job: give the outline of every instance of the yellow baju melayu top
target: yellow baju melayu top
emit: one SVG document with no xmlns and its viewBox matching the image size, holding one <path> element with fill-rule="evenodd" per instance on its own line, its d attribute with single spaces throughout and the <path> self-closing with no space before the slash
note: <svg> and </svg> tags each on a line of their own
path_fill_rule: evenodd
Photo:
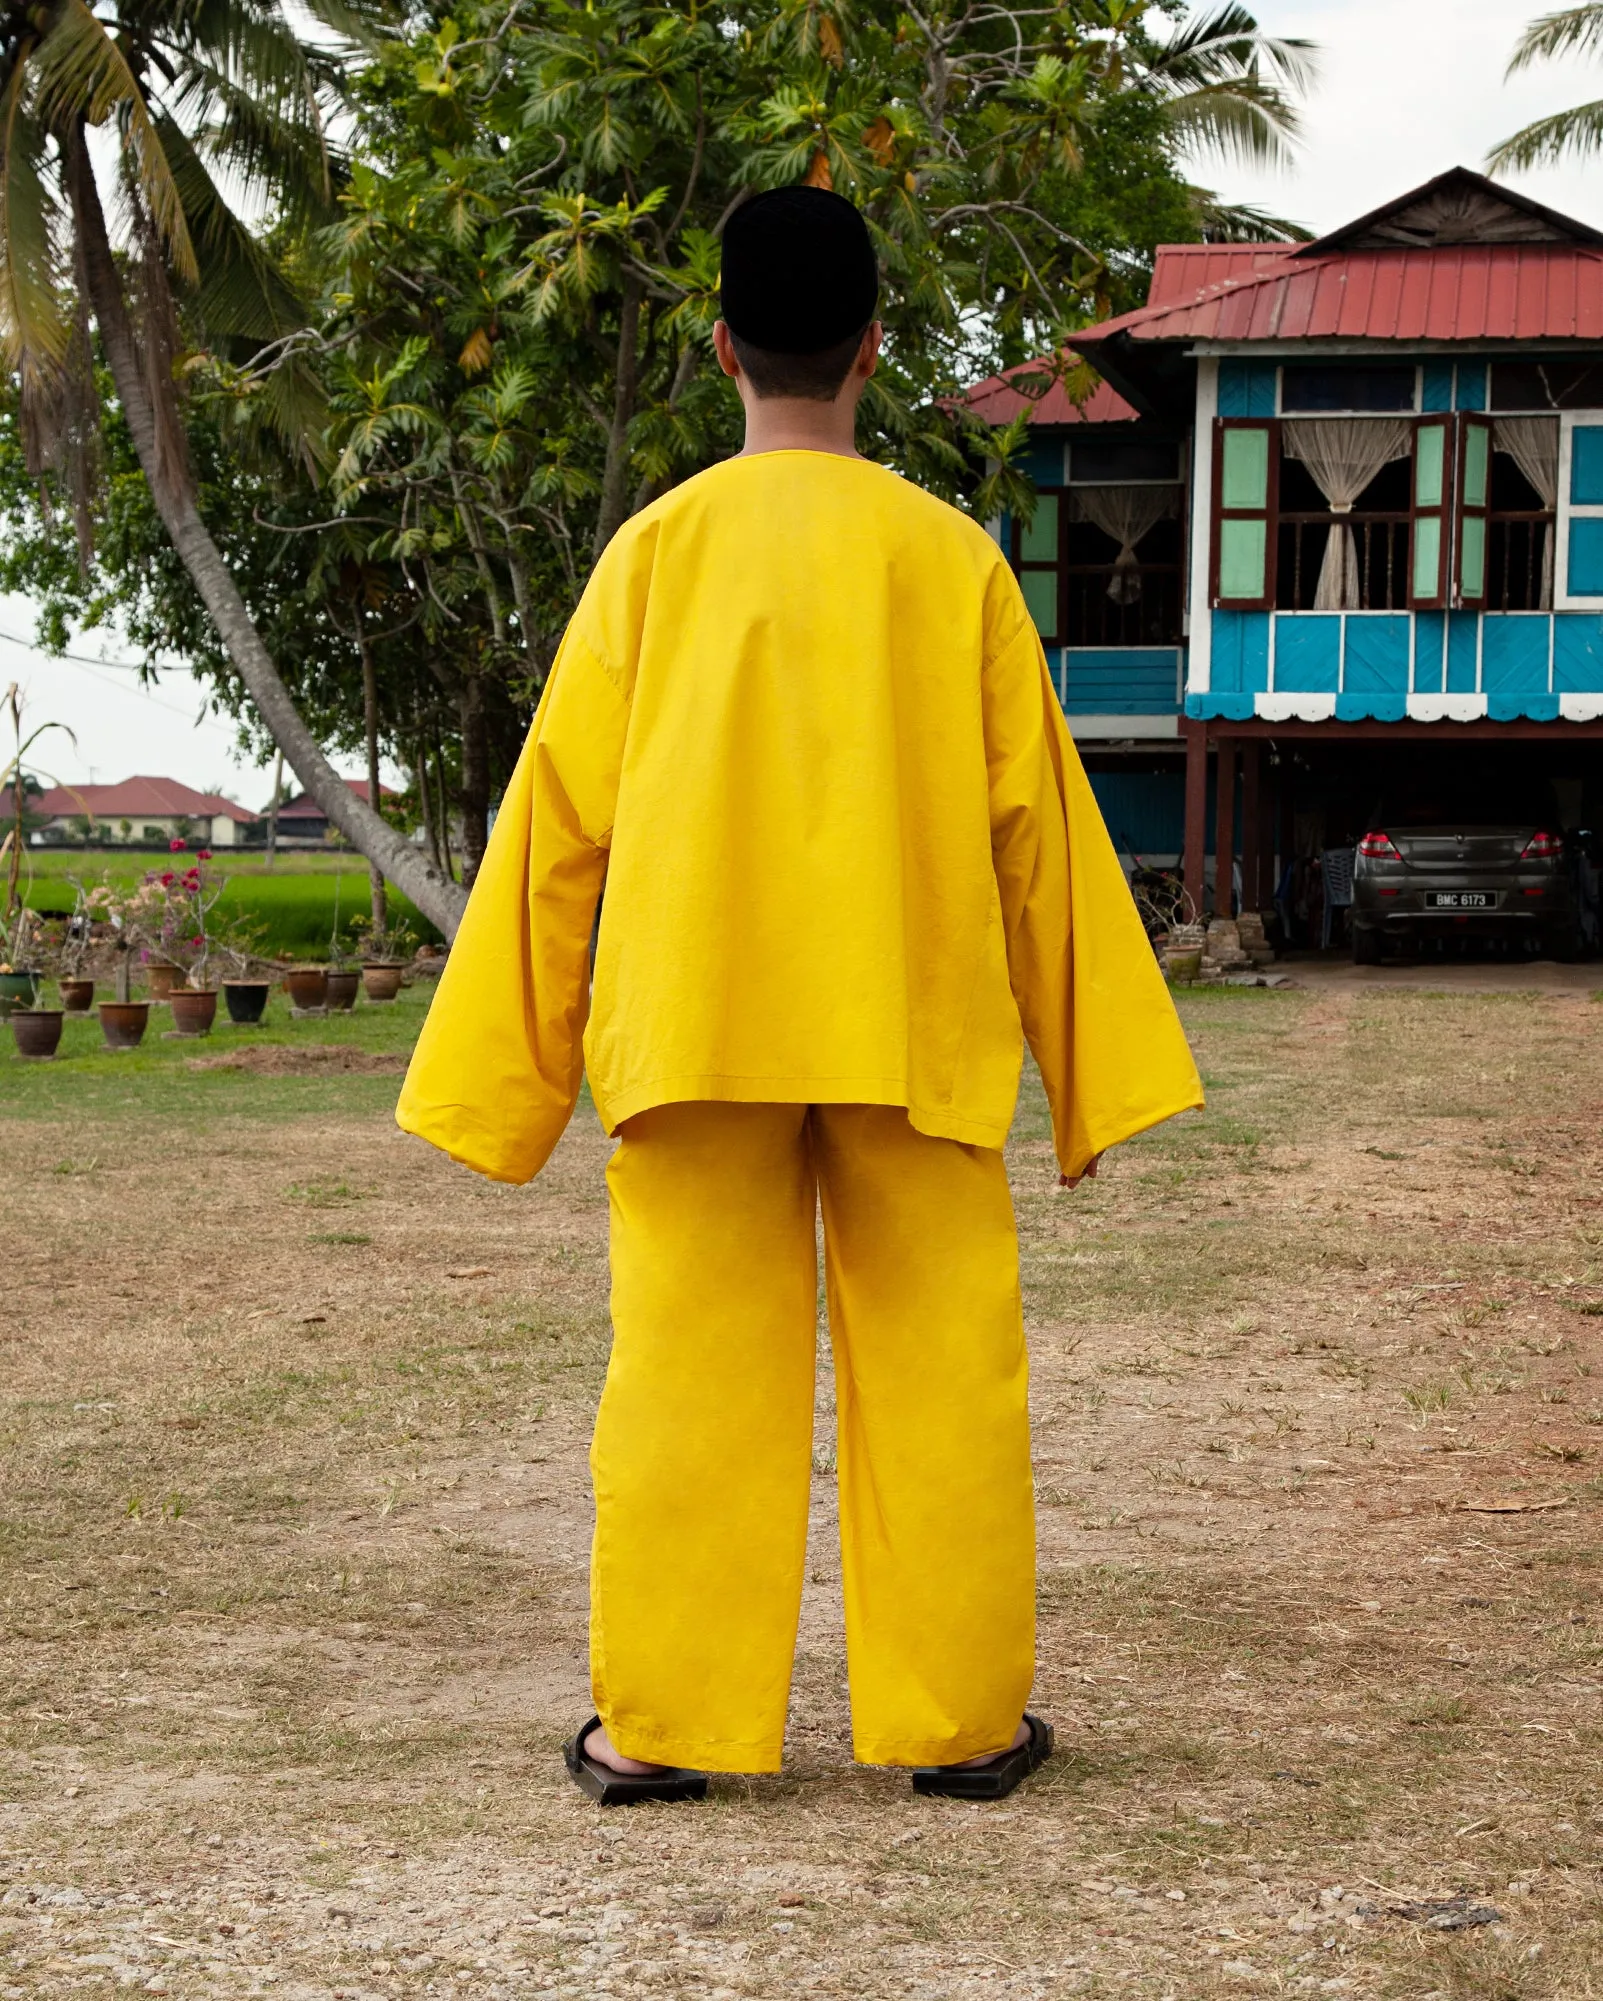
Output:
<svg viewBox="0 0 1603 2001">
<path fill-rule="evenodd" d="M 1041 1068 L 1062 1169 L 1078 1175 L 1100 1151 L 1202 1100 L 1200 1080 L 1059 708 L 1037 634 L 1003 553 L 974 521 L 875 464 L 824 452 L 782 451 L 731 459 L 690 480 L 627 522 L 603 554 L 566 632 L 406 1078 L 398 1122 L 487 1176 L 521 1183 L 543 1166 L 571 1115 L 585 1071 L 605 1129 L 661 1104 L 692 1099 L 902 1105 L 919 1132 L 999 1149 L 1013 1117 L 1025 1036 Z M 590 932 L 603 882 L 605 897 L 591 985 Z"/>
</svg>

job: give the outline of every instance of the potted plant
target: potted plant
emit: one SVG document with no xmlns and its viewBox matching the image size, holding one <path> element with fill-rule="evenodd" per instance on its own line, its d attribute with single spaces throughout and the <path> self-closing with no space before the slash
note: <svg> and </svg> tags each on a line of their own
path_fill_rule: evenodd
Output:
<svg viewBox="0 0 1603 2001">
<path fill-rule="evenodd" d="M 38 996 L 39 974 L 38 962 L 42 949 L 39 919 L 31 909 L 19 901 L 0 916 L 0 1018 L 19 1008 L 32 1008 Z"/>
<path fill-rule="evenodd" d="M 79 878 L 69 877 L 74 893 L 74 909 L 63 930 L 55 976 L 63 1010 L 67 1013 L 87 1013 L 92 1005 L 95 980 L 85 971 L 92 942 L 95 917 L 94 894 Z"/>
<path fill-rule="evenodd" d="M 121 1053 L 138 1048 L 146 1030 L 151 1002 L 147 1000 L 134 1001 L 131 996 L 131 976 L 132 944 L 125 932 L 115 940 L 114 1000 L 100 1004 L 97 1010 L 104 1042 L 109 1050 Z"/>
<path fill-rule="evenodd" d="M 212 935 L 216 957 L 221 970 L 221 988 L 229 1022 L 237 1026 L 261 1026 L 272 986 L 263 969 L 264 963 L 256 952 L 266 927 L 254 920 L 234 918 L 224 925 L 213 925 Z"/>
<path fill-rule="evenodd" d="M 329 962 L 327 969 L 326 1004 L 330 1010 L 345 1011 L 352 1009 L 362 982 L 361 966 L 349 945 L 336 932 L 331 940 Z"/>
<path fill-rule="evenodd" d="M 324 1014 L 327 1010 L 328 968 L 323 964 L 309 962 L 287 968 L 283 976 L 283 983 L 291 999 L 292 1011 L 299 1014 Z"/>
<path fill-rule="evenodd" d="M 353 933 L 357 934 L 362 963 L 362 982 L 367 999 L 371 1002 L 392 1002 L 397 998 L 414 941 L 408 927 L 375 925 L 370 919 L 359 917 L 352 924 Z"/>
<path fill-rule="evenodd" d="M 54 1058 L 60 1042 L 64 1017 L 62 1011 L 31 1008 L 16 1008 L 10 1014 L 10 1023 L 19 1056 L 33 1060 L 49 1060 Z"/>
</svg>

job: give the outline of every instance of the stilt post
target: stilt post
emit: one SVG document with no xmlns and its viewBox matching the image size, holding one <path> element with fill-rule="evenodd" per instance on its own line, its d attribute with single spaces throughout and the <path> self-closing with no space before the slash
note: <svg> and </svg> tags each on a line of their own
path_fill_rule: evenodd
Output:
<svg viewBox="0 0 1603 2001">
<path fill-rule="evenodd" d="M 1206 723 L 1188 718 L 1183 721 L 1186 743 L 1184 826 L 1184 886 L 1199 919 L 1203 911 L 1206 834 L 1207 738 Z"/>
<path fill-rule="evenodd" d="M 1215 915 L 1226 918 L 1233 916 L 1233 870 L 1235 855 L 1235 781 L 1237 744 L 1234 739 L 1220 739 L 1217 752 L 1216 807 L 1216 838 Z"/>
</svg>

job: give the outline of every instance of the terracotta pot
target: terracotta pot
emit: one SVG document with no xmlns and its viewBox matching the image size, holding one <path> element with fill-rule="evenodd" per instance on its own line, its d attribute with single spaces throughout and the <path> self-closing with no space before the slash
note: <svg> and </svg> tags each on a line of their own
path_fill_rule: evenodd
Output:
<svg viewBox="0 0 1603 2001">
<path fill-rule="evenodd" d="M 387 962 L 367 962 L 362 969 L 362 980 L 367 999 L 371 1002 L 390 1002 L 395 1000 L 399 992 L 404 969 L 400 964 Z"/>
<path fill-rule="evenodd" d="M 59 981 L 58 985 L 64 1011 L 68 1013 L 87 1013 L 92 1006 L 95 983 L 93 979 L 81 978 L 64 978 Z"/>
<path fill-rule="evenodd" d="M 259 1024 L 264 1016 L 271 986 L 268 981 L 239 980 L 229 981 L 224 980 L 223 991 L 228 1016 L 231 1022 L 241 1025 Z"/>
<path fill-rule="evenodd" d="M 102 1002 L 97 1009 L 104 1039 L 108 1048 L 114 1051 L 128 1051 L 137 1048 L 145 1033 L 151 1003 L 145 1001 L 131 1002 Z"/>
<path fill-rule="evenodd" d="M 63 1018 L 62 1011 L 14 1009 L 9 1017 L 19 1056 L 37 1060 L 47 1060 L 54 1057 L 61 1038 Z"/>
<path fill-rule="evenodd" d="M 293 1005 L 301 1009 L 321 1009 L 327 1006 L 328 970 L 320 966 L 303 966 L 290 969 L 285 975 L 285 983 Z"/>
<path fill-rule="evenodd" d="M 327 1005 L 332 1010 L 346 1011 L 352 1008 L 361 982 L 361 975 L 355 970 L 331 970 L 327 977 Z"/>
<path fill-rule="evenodd" d="M 147 978 L 151 1000 L 158 1003 L 167 1002 L 174 987 L 183 977 L 183 969 L 179 966 L 165 962 L 153 961 L 146 968 Z"/>
<path fill-rule="evenodd" d="M 0 1019 L 18 1008 L 31 1009 L 37 996 L 37 976 L 30 971 L 0 973 Z"/>
<path fill-rule="evenodd" d="M 200 1037 L 209 1034 L 215 1020 L 218 996 L 216 989 L 196 989 L 185 986 L 173 987 L 170 998 L 176 1031 L 185 1037 Z"/>
</svg>

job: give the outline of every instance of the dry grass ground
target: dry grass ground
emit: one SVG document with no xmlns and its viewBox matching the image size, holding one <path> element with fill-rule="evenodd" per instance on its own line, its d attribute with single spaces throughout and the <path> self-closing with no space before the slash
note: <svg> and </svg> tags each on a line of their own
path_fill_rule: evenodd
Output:
<svg viewBox="0 0 1603 2001">
<path fill-rule="evenodd" d="M 1184 1006 L 1211 1089 L 1210 1108 L 1122 1151 L 1096 1187 L 1057 1193 L 1033 1088 L 1012 1146 L 1035 1367 L 1041 1538 L 1040 1708 L 1056 1718 L 1062 1755 L 999 1810 L 912 1800 L 902 1778 L 849 1765 L 827 1427 L 820 1430 L 813 1556 L 785 1775 L 716 1783 L 705 1807 L 599 1816 L 561 1776 L 555 1747 L 584 1711 L 585 1441 L 606 1355 L 604 1140 L 586 1115 L 531 1189 L 484 1186 L 391 1130 L 382 1062 L 188 1072 L 178 1051 L 139 1071 L 15 1072 L 1 1081 L 6 1254 L 0 1519 L 0 1997 L 134 1990 L 183 1996 L 980 1996 L 1292 1994 L 1533 2001 L 1603 1994 L 1600 1467 L 1603 1463 L 1603 1008 L 1594 997 L 1281 992 L 1198 995 Z"/>
</svg>

